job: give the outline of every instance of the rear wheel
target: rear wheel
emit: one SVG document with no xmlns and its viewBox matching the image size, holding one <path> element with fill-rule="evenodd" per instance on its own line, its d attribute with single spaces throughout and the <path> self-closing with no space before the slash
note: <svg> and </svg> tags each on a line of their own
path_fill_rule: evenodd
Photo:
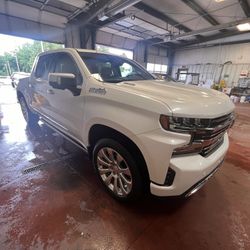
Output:
<svg viewBox="0 0 250 250">
<path fill-rule="evenodd" d="M 39 119 L 38 115 L 35 114 L 31 112 L 27 105 L 27 104 L 23 96 L 22 95 L 19 99 L 19 101 L 24 118 L 29 126 L 35 125 L 37 124 Z"/>
<path fill-rule="evenodd" d="M 111 139 L 101 139 L 96 145 L 93 152 L 93 162 L 99 177 L 108 192 L 115 198 L 119 200 L 125 201 L 132 200 L 138 197 L 142 194 L 143 189 L 142 182 L 142 178 L 136 163 L 129 151 L 123 146 L 119 143 Z"/>
</svg>

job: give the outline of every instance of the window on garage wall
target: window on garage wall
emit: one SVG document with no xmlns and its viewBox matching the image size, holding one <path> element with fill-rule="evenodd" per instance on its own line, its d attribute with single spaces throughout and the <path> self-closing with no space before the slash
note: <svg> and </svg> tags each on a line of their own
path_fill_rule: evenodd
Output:
<svg viewBox="0 0 250 250">
<path fill-rule="evenodd" d="M 120 56 L 123 56 L 130 59 L 133 59 L 133 51 L 122 49 L 111 47 L 103 45 L 97 44 L 96 46 L 96 50 L 100 52 L 104 52 L 109 53 Z"/>
<path fill-rule="evenodd" d="M 177 75 L 177 79 L 180 81 L 181 81 L 185 82 L 187 79 L 188 69 L 178 69 Z"/>
<path fill-rule="evenodd" d="M 169 66 L 160 64 L 147 63 L 147 69 L 150 73 L 154 73 L 165 74 L 167 73 L 167 67 Z"/>
</svg>

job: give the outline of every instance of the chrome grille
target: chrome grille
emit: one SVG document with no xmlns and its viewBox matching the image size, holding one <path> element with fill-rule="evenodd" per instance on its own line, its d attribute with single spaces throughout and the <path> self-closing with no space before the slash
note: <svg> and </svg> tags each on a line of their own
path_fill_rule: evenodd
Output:
<svg viewBox="0 0 250 250">
<path fill-rule="evenodd" d="M 214 152 L 217 149 L 222 145 L 224 140 L 224 136 L 221 136 L 220 139 L 216 140 L 218 141 L 214 143 L 203 148 L 200 154 L 203 156 L 207 156 Z"/>
<path fill-rule="evenodd" d="M 235 114 L 231 113 L 230 114 L 209 120 L 209 127 L 202 129 L 197 129 L 194 133 L 192 138 L 194 143 L 201 143 L 202 145 L 202 149 L 200 153 L 203 156 L 207 156 L 211 153 L 213 152 L 223 143 L 224 135 L 227 130 L 227 129 L 231 127 L 234 121 L 234 115 Z"/>
<path fill-rule="evenodd" d="M 235 114 L 232 113 L 216 118 L 210 120 L 210 125 L 211 127 L 215 127 L 219 125 L 223 124 L 229 121 L 232 121 L 234 119 L 234 115 Z"/>
<path fill-rule="evenodd" d="M 212 119 L 192 119 L 195 121 L 195 125 L 191 125 L 188 129 L 181 127 L 174 126 L 175 131 L 185 132 L 191 134 L 191 139 L 189 144 L 174 150 L 173 155 L 190 154 L 197 153 L 205 157 L 212 153 L 222 145 L 224 139 L 224 135 L 228 129 L 233 125 L 234 119 L 234 115 L 235 114 L 231 113 L 226 115 Z M 178 126 L 180 125 L 177 123 Z"/>
<path fill-rule="evenodd" d="M 216 137 L 221 134 L 225 132 L 229 127 L 231 127 L 234 120 L 234 116 L 232 113 L 228 114 L 228 115 L 209 120 L 209 126 L 205 128 L 199 129 L 196 130 L 193 136 L 194 141 L 199 140 L 205 140 L 210 139 Z"/>
</svg>

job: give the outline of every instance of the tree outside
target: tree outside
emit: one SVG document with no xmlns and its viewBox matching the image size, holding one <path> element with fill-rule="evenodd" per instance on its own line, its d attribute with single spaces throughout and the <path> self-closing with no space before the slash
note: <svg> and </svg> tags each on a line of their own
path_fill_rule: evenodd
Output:
<svg viewBox="0 0 250 250">
<path fill-rule="evenodd" d="M 35 58 L 37 54 L 43 51 L 46 51 L 54 49 L 58 49 L 63 47 L 63 45 L 59 44 L 50 43 L 46 42 L 35 41 L 31 44 L 27 43 L 21 46 L 11 53 L 3 53 L 5 54 L 0 56 L 0 76 L 6 76 L 11 75 L 12 72 L 15 72 L 20 70 L 22 72 L 30 72 Z"/>
</svg>

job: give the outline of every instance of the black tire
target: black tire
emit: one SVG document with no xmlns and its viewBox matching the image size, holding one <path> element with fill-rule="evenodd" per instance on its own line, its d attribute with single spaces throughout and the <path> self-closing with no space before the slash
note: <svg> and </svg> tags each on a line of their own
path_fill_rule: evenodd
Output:
<svg viewBox="0 0 250 250">
<path fill-rule="evenodd" d="M 11 84 L 13 88 L 16 88 L 16 86 L 14 82 L 12 80 Z"/>
<path fill-rule="evenodd" d="M 22 95 L 19 99 L 19 101 L 24 118 L 29 126 L 33 126 L 37 125 L 37 124 L 39 120 L 39 116 L 35 114 L 31 111 L 30 110 L 23 96 Z"/>
<path fill-rule="evenodd" d="M 130 152 L 122 145 L 118 142 L 112 139 L 102 139 L 97 142 L 94 148 L 93 153 L 93 163 L 99 178 L 102 183 L 107 191 L 111 194 L 111 196 L 120 201 L 129 201 L 134 200 L 142 196 L 143 190 L 144 190 L 143 185 L 142 176 L 136 163 Z M 115 186 L 115 179 L 117 179 L 118 187 L 118 193 L 112 190 L 112 181 L 109 185 L 105 183 L 104 178 L 101 174 L 99 169 L 106 170 L 102 168 L 106 165 L 107 161 L 103 166 L 100 166 L 100 162 L 99 160 L 101 153 L 105 152 L 106 148 L 112 149 L 115 153 L 112 155 L 116 158 L 115 162 L 118 162 L 118 156 L 121 160 L 120 155 L 124 161 L 120 161 L 119 167 L 117 169 L 118 173 L 115 173 L 115 177 L 113 177 L 113 190 Z M 123 181 L 126 179 L 127 181 L 131 179 L 132 184 L 126 185 L 128 182 Z M 126 169 L 129 169 L 130 176 L 126 175 L 129 171 Z M 106 180 L 111 176 L 107 175 Z M 103 156 L 102 160 L 106 158 Z M 130 189 L 127 187 L 131 185 Z M 125 194 L 124 190 L 128 192 Z M 124 172 L 120 173 L 119 170 Z M 110 175 L 114 173 L 113 171 Z M 122 186 L 121 182 L 124 184 Z M 106 167 L 107 169 L 110 167 Z"/>
</svg>

